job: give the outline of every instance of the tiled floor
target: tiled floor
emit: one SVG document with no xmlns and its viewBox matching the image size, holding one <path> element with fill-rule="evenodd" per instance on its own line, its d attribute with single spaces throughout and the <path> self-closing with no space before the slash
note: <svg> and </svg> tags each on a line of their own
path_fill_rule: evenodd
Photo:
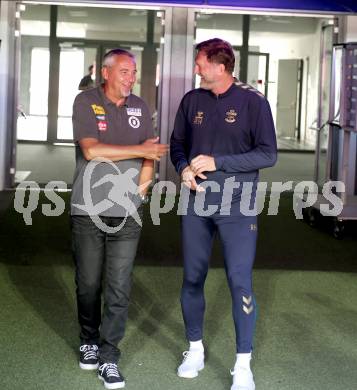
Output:
<svg viewBox="0 0 357 390">
<path fill-rule="evenodd" d="M 302 151 L 300 150 L 307 151 L 314 151 L 315 149 L 315 143 L 304 141 L 300 141 L 295 139 L 289 138 L 278 138 L 277 142 L 278 144 L 278 149 L 281 150 L 291 150 Z"/>
</svg>

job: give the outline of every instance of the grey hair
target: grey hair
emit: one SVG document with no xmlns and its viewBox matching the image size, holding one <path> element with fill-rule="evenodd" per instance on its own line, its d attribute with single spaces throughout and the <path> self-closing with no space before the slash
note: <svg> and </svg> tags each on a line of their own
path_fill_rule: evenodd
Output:
<svg viewBox="0 0 357 390">
<path fill-rule="evenodd" d="M 114 59 L 116 56 L 123 55 L 127 56 L 135 60 L 135 56 L 130 52 L 126 50 L 118 48 L 111 50 L 104 55 L 102 65 L 104 67 L 110 67 L 113 65 L 114 61 Z"/>
</svg>

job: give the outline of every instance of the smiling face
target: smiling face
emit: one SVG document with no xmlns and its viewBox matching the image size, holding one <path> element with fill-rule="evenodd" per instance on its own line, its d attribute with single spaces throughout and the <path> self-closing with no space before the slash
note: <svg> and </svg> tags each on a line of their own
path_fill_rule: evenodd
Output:
<svg viewBox="0 0 357 390">
<path fill-rule="evenodd" d="M 201 77 L 200 87 L 207 90 L 214 90 L 218 83 L 220 83 L 225 72 L 225 68 L 223 64 L 218 64 L 213 62 L 209 62 L 206 55 L 203 51 L 199 51 L 197 55 L 195 61 L 195 66 L 194 73 Z"/>
<path fill-rule="evenodd" d="M 136 80 L 136 76 L 137 72 L 135 60 L 132 58 L 124 54 L 113 56 L 110 63 L 102 68 L 102 75 L 105 82 L 106 93 L 112 97 L 119 100 L 125 98 L 129 96 L 134 85 Z"/>
</svg>

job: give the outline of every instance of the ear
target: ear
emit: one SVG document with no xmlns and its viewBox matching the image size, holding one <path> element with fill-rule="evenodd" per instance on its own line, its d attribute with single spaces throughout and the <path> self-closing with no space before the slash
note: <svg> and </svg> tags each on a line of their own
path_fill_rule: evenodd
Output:
<svg viewBox="0 0 357 390">
<path fill-rule="evenodd" d="M 108 67 L 104 66 L 106 67 L 102 67 L 101 72 L 102 76 L 105 81 L 108 80 Z"/>
<path fill-rule="evenodd" d="M 219 69 L 221 74 L 225 73 L 225 69 L 226 71 L 225 66 L 224 64 L 223 64 L 219 64 Z"/>
</svg>

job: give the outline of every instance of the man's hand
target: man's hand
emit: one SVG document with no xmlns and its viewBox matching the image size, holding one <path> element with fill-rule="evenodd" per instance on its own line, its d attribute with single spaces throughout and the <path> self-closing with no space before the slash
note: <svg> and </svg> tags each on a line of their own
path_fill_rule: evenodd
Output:
<svg viewBox="0 0 357 390">
<path fill-rule="evenodd" d="M 159 137 L 154 137 L 156 138 L 151 138 L 144 141 L 141 145 L 143 149 L 144 156 L 146 159 L 159 161 L 161 157 L 165 155 L 168 151 L 169 147 L 167 144 L 162 144 L 158 143 L 159 139 Z"/>
<path fill-rule="evenodd" d="M 189 166 L 182 171 L 181 178 L 183 182 L 189 189 L 194 190 L 198 192 L 202 192 L 205 191 L 204 188 L 198 185 L 195 179 L 195 175 Z"/>
<path fill-rule="evenodd" d="M 216 171 L 216 168 L 214 158 L 210 156 L 206 155 L 199 155 L 196 157 L 191 161 L 190 168 L 195 175 L 201 177 L 199 178 L 206 179 L 207 177 L 201 173 L 204 172 L 209 172 Z"/>
</svg>

